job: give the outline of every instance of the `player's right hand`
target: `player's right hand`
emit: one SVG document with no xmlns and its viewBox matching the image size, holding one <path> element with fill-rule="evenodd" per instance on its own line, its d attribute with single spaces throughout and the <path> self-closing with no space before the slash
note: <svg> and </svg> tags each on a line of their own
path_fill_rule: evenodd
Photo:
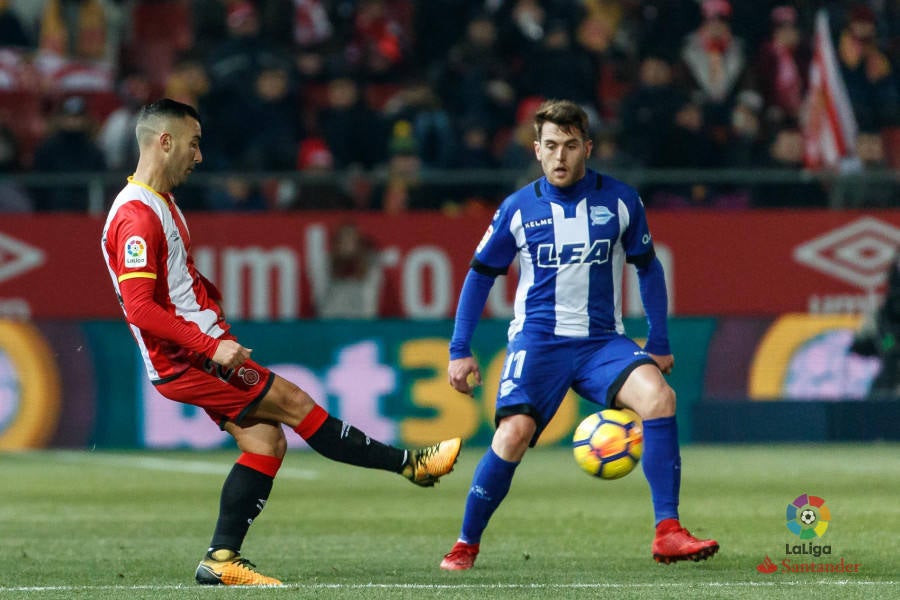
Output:
<svg viewBox="0 0 900 600">
<path fill-rule="evenodd" d="M 233 368 L 240 365 L 250 358 L 252 350 L 244 347 L 235 340 L 225 339 L 220 341 L 212 358 L 213 361 L 226 368 Z"/>
<path fill-rule="evenodd" d="M 480 369 L 477 362 L 474 357 L 470 356 L 451 360 L 448 366 L 448 376 L 451 387 L 460 392 L 471 396 L 475 387 L 482 383 L 482 379 Z"/>
</svg>

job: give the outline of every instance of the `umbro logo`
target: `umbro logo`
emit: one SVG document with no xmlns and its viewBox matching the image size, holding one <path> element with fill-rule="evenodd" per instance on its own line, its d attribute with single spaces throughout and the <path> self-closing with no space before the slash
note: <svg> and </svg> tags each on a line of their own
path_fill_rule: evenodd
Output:
<svg viewBox="0 0 900 600">
<path fill-rule="evenodd" d="M 848 224 L 826 232 L 796 247 L 793 256 L 796 261 L 806 266 L 838 279 L 866 290 L 870 290 L 880 287 L 886 280 L 888 268 L 896 255 L 896 250 L 900 243 L 900 228 L 881 220 L 871 217 L 863 217 Z"/>
<path fill-rule="evenodd" d="M 0 282 L 13 278 L 23 273 L 40 266 L 45 262 L 45 254 L 43 250 L 30 245 L 0 232 Z"/>
</svg>

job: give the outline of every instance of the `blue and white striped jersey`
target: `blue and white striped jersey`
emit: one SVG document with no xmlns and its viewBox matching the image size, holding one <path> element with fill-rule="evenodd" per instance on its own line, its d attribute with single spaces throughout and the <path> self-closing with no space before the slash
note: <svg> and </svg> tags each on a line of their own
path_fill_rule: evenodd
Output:
<svg viewBox="0 0 900 600">
<path fill-rule="evenodd" d="M 493 275 L 504 273 L 517 255 L 520 275 L 509 332 L 510 340 L 520 331 L 577 338 L 613 332 L 624 333 L 621 315 L 622 274 L 625 261 L 646 266 L 654 257 L 653 245 L 641 199 L 634 188 L 611 177 L 587 169 L 586 176 L 570 188 L 563 189 L 553 186 L 543 177 L 507 197 L 495 214 L 491 224 L 477 248 L 472 264 L 475 270 Z"/>
</svg>

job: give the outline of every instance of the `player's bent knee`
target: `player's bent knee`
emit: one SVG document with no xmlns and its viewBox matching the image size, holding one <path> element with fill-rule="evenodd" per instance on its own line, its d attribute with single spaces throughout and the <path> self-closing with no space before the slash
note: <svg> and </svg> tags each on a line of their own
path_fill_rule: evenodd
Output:
<svg viewBox="0 0 900 600">
<path fill-rule="evenodd" d="M 532 417 L 524 414 L 518 414 L 502 418 L 500 422 L 491 445 L 500 458 L 510 461 L 517 461 L 521 459 L 536 431 L 536 424 Z"/>
<path fill-rule="evenodd" d="M 296 385 L 276 375 L 275 381 L 269 391 L 257 407 L 253 414 L 259 418 L 272 420 L 294 427 L 300 423 L 312 410 L 317 403 L 304 391 Z"/>
<path fill-rule="evenodd" d="M 644 405 L 644 419 L 669 417 L 674 415 L 676 410 L 676 395 L 674 389 L 665 384 L 647 395 Z"/>
</svg>

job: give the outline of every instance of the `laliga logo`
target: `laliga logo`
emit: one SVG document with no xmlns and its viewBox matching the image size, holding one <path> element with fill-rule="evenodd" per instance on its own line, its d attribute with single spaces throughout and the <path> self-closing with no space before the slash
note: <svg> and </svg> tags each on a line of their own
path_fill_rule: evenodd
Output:
<svg viewBox="0 0 900 600">
<path fill-rule="evenodd" d="M 828 527 L 830 519 L 830 510 L 825 506 L 823 498 L 802 494 L 788 505 L 786 511 L 786 527 L 801 539 L 809 539 L 823 536 Z"/>
</svg>

